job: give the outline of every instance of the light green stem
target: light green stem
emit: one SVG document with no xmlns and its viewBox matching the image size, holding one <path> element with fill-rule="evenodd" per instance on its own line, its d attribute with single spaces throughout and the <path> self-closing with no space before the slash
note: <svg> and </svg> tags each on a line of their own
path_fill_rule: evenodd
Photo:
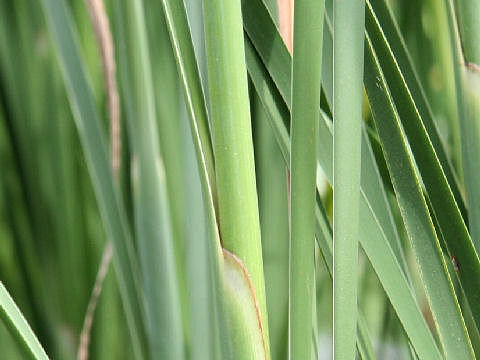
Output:
<svg viewBox="0 0 480 360">
<path fill-rule="evenodd" d="M 358 229 L 361 157 L 362 91 L 363 71 L 364 23 L 364 0 L 340 0 L 334 2 L 334 102 L 333 106 L 334 124 L 334 174 L 333 178 L 334 198 L 333 222 L 334 256 L 334 359 L 355 359 L 357 304 Z"/>
<path fill-rule="evenodd" d="M 213 138 L 217 185 L 220 230 L 222 245 L 243 262 L 250 276 L 261 312 L 267 354 L 269 358 L 268 326 L 259 220 L 251 128 L 247 78 L 244 50 L 242 21 L 240 0 L 204 0 L 204 18 L 209 20 L 205 22 L 207 66 L 213 131 Z"/>
<path fill-rule="evenodd" d="M 289 306 L 289 359 L 311 359 L 313 355 L 312 338 L 314 275 L 314 245 L 316 158 L 320 96 L 323 27 L 324 1 L 296 0 L 294 4 L 294 20 L 292 76 L 291 152 L 290 162 L 291 176 L 291 212 L 290 251 Z"/>
</svg>

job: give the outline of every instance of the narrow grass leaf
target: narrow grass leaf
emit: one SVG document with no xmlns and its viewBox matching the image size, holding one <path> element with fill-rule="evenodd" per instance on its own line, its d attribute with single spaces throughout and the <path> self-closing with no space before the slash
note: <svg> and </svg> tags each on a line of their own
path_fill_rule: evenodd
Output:
<svg viewBox="0 0 480 360">
<path fill-rule="evenodd" d="M 404 253 L 391 211 L 382 182 L 382 178 L 379 173 L 378 166 L 370 153 L 369 138 L 364 131 L 362 145 L 362 153 L 369 154 L 362 159 L 362 170 L 361 185 L 383 229 L 393 251 L 405 274 L 408 280 L 409 276 Z M 325 14 L 325 25 L 326 29 L 324 39 L 325 39 L 324 46 L 324 58 L 328 63 L 333 63 L 333 44 L 332 9 Z M 321 81 L 327 100 L 331 108 L 333 103 L 333 81 L 332 74 Z M 321 135 L 329 136 L 326 132 L 321 132 Z M 329 71 L 324 67 L 324 73 Z"/>
<path fill-rule="evenodd" d="M 186 259 L 187 281 L 189 293 L 190 320 L 189 324 L 191 333 L 190 347 L 192 360 L 208 360 L 220 359 L 216 356 L 215 339 L 219 337 L 216 332 L 214 315 L 216 310 L 213 293 L 215 291 L 214 284 L 210 275 L 209 248 L 210 239 L 207 235 L 207 217 L 205 210 L 206 205 L 202 196 L 202 189 L 197 160 L 190 130 L 184 126 L 184 141 L 186 161 L 186 168 L 191 169 L 186 174 L 186 192 L 187 204 L 186 215 L 189 221 L 185 221 L 186 231 Z M 187 120 L 187 115 L 185 110 L 182 115 L 186 126 Z"/>
<path fill-rule="evenodd" d="M 292 79 L 291 144 L 290 162 L 291 180 L 290 202 L 291 206 L 290 221 L 290 248 L 289 299 L 289 347 L 288 351 L 290 359 L 310 359 L 312 355 L 311 335 L 312 329 L 312 308 L 314 277 L 314 241 L 316 161 L 316 147 L 318 135 L 318 116 L 320 104 L 320 96 L 323 25 L 324 1 L 317 1 L 297 0 L 294 4 L 294 13 Z"/>
<path fill-rule="evenodd" d="M 380 17 L 374 17 L 373 8 L 369 3 L 366 29 L 370 36 L 381 67 L 389 88 L 404 130 L 413 153 L 427 193 L 447 246 L 450 256 L 454 256 L 463 267 L 457 274 L 467 298 L 478 327 L 480 319 L 480 293 L 478 289 L 480 285 L 480 262 L 461 213 L 463 201 L 459 195 L 455 196 L 456 183 L 454 178 L 448 178 L 450 164 L 445 160 L 441 162 L 443 149 L 440 143 L 435 140 L 438 135 L 427 106 L 422 100 L 422 94 L 405 50 L 401 45 L 392 23 L 380 24 Z M 383 20 L 388 19 L 388 9 L 377 4 L 375 10 L 380 13 Z M 389 30 L 390 44 L 386 37 L 385 30 Z"/>
<path fill-rule="evenodd" d="M 197 61 L 196 61 L 194 49 L 186 12 L 183 2 L 179 1 L 166 0 L 162 0 L 162 3 L 173 49 L 177 63 L 177 67 L 183 86 L 183 90 L 189 115 L 191 131 L 195 146 L 197 159 L 200 166 L 203 191 L 208 198 L 213 214 L 216 206 L 215 168 L 212 144 L 209 131 L 206 105 Z"/>
<path fill-rule="evenodd" d="M 167 0 L 163 0 L 162 4 L 179 75 L 182 82 L 183 93 L 186 102 L 190 125 L 191 134 L 194 145 L 199 171 L 205 208 L 205 214 L 207 221 L 208 245 L 207 249 L 209 262 L 212 287 L 209 294 L 215 304 L 213 318 L 214 333 L 217 333 L 220 340 L 221 359 L 227 359 L 232 357 L 231 343 L 228 333 L 224 310 L 226 305 L 221 295 L 223 291 L 221 275 L 223 259 L 217 220 L 217 202 L 215 172 L 212 143 L 209 128 L 206 103 L 201 81 L 198 62 L 195 57 L 195 53 L 190 29 L 185 8 L 183 2 Z"/>
<path fill-rule="evenodd" d="M 288 259 L 289 245 L 287 184 L 284 161 L 271 128 L 264 109 L 255 91 L 251 87 L 250 96 L 252 100 L 257 183 L 259 198 L 259 207 L 262 236 L 262 248 L 265 260 L 264 265 L 270 340 L 271 346 L 271 355 L 273 359 L 285 358 L 288 345 L 286 341 L 288 329 L 288 281 L 289 263 Z"/>
<path fill-rule="evenodd" d="M 290 69 L 288 72 L 278 71 L 272 78 L 282 97 L 286 104 L 290 106 L 292 98 L 291 96 L 292 90 L 291 77 L 291 56 L 276 26 L 272 16 L 267 7 L 262 0 L 242 0 L 242 8 L 244 28 L 253 45 L 264 63 L 268 63 L 273 69 Z"/>
<path fill-rule="evenodd" d="M 181 92 L 182 87 L 177 73 L 176 60 L 171 47 L 169 35 L 163 13 L 161 3 L 156 0 L 143 0 L 144 8 L 149 10 L 145 12 L 145 19 L 149 45 L 154 93 L 159 95 L 155 97 L 157 127 L 161 157 L 164 165 L 166 181 L 166 188 L 168 197 L 169 219 L 170 219 L 175 269 L 179 292 L 181 317 L 185 343 L 190 343 L 191 337 L 189 323 L 190 313 L 188 305 L 188 299 L 190 295 L 187 284 L 186 265 L 186 229 L 185 222 L 187 218 L 186 178 L 188 169 L 185 165 L 184 122 L 185 118 L 182 113 L 184 105 L 184 100 Z"/>
<path fill-rule="evenodd" d="M 47 360 L 48 357 L 38 340 L 20 311 L 4 286 L 2 282 L 0 282 L 0 317 L 4 322 L 15 338 L 21 346 L 22 350 L 33 359 L 38 360 Z"/>
<path fill-rule="evenodd" d="M 136 235 L 145 297 L 148 331 L 149 351 L 152 359 L 158 357 L 175 359 L 184 357 L 184 335 L 182 327 L 178 278 L 175 270 L 173 241 L 170 212 L 167 194 L 165 171 L 160 152 L 152 76 L 143 5 L 140 0 L 116 2 L 117 28 L 122 28 L 118 42 L 122 44 L 119 61 L 121 77 L 121 86 L 127 107 L 127 128 L 133 157 L 132 174 Z"/>
<path fill-rule="evenodd" d="M 414 168 L 413 160 L 408 150 L 406 141 L 401 129 L 399 118 L 394 106 L 370 40 L 367 35 L 367 42 L 365 60 L 365 83 L 375 122 L 390 173 L 404 223 L 421 272 L 422 279 L 438 332 L 445 357 L 474 358 L 473 352 L 456 296 L 447 269 L 440 245 L 417 177 Z"/>
<path fill-rule="evenodd" d="M 394 80 L 400 74 L 409 91 L 411 99 L 414 103 L 425 129 L 422 133 L 426 131 L 447 179 L 458 207 L 463 217 L 466 218 L 466 210 L 464 202 L 455 173 L 450 163 L 446 152 L 433 118 L 433 114 L 429 103 L 414 67 L 403 38 L 386 1 L 384 0 L 367 0 L 366 23 L 366 27 L 372 38 L 372 42 L 375 50 L 378 54 L 379 60 L 388 84 L 392 84 L 400 80 Z M 382 42 L 387 42 L 396 68 L 395 72 L 391 70 L 384 62 L 390 57 L 381 55 L 384 52 Z M 390 86 L 393 98 L 397 104 L 398 100 L 404 92 L 404 87 L 397 86 Z M 402 116 L 402 107 L 397 106 L 402 122 L 409 124 L 409 117 Z M 407 111 L 411 106 L 405 106 Z"/>
<path fill-rule="evenodd" d="M 333 225 L 334 267 L 333 276 L 334 328 L 333 332 L 334 342 L 334 359 L 355 358 L 355 344 L 357 305 L 357 277 L 360 177 L 361 163 L 361 148 L 363 60 L 364 0 L 334 1 L 333 11 L 334 15 L 334 45 L 333 112 L 334 120 L 333 143 Z"/>
</svg>

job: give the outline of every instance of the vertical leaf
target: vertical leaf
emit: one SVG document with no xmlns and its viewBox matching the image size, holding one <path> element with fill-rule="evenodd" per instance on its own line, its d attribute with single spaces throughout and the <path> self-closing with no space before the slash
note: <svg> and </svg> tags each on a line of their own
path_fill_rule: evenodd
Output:
<svg viewBox="0 0 480 360">
<path fill-rule="evenodd" d="M 316 151 L 318 132 L 318 117 L 320 102 L 323 18 L 324 8 L 324 1 L 295 0 L 294 5 L 294 16 L 292 73 L 291 152 L 290 157 L 291 187 L 290 202 L 291 206 L 290 229 L 290 266 L 289 289 L 289 359 L 311 359 L 313 355 L 311 337 L 312 332 L 314 276 L 314 220 L 316 168 Z"/>
<path fill-rule="evenodd" d="M 132 171 L 135 217 L 135 223 L 143 284 L 147 317 L 149 349 L 151 358 L 162 358 L 175 359 L 184 357 L 184 340 L 181 317 L 178 278 L 175 270 L 173 242 L 170 213 L 170 208 L 167 197 L 165 171 L 160 153 L 150 58 L 147 40 L 145 18 L 142 0 L 115 2 L 117 18 L 117 29 L 122 29 L 118 42 L 121 44 L 120 61 L 121 84 L 127 108 L 127 117 L 128 131 L 133 158 Z"/>
<path fill-rule="evenodd" d="M 341 0 L 334 2 L 334 81 L 333 90 L 334 94 L 333 107 L 334 124 L 333 139 L 333 186 L 334 194 L 333 204 L 334 290 L 334 359 L 351 359 L 355 357 L 355 346 L 357 303 L 358 230 L 361 157 L 361 143 L 363 63 L 364 25 L 364 0 Z"/>
<path fill-rule="evenodd" d="M 178 73 L 183 85 L 183 91 L 190 122 L 190 128 L 196 156 L 202 189 L 204 210 L 207 223 L 207 262 L 209 266 L 211 286 L 209 292 L 214 310 L 211 315 L 212 337 L 219 339 L 219 344 L 214 344 L 214 357 L 219 351 L 221 360 L 231 358 L 231 345 L 225 317 L 225 305 L 222 296 L 223 288 L 221 275 L 223 259 L 216 213 L 217 199 L 216 192 L 215 169 L 212 144 L 207 115 L 207 108 L 204 96 L 198 63 L 195 54 L 192 37 L 192 32 L 189 27 L 186 11 L 183 2 L 172 0 L 163 0 L 162 4 L 173 50 L 176 60 Z"/>
</svg>

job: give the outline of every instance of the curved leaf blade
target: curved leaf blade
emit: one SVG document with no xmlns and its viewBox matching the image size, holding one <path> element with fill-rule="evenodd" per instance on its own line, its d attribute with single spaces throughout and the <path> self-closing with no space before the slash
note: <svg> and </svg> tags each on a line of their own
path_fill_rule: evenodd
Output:
<svg viewBox="0 0 480 360">
<path fill-rule="evenodd" d="M 480 319 L 480 261 L 462 216 L 463 202 L 456 186 L 456 182 L 445 155 L 425 99 L 406 52 L 385 4 L 378 0 L 371 0 L 368 4 L 368 14 L 366 22 L 366 27 L 369 34 L 381 68 L 385 78 L 413 153 L 435 215 L 437 219 L 448 249 L 449 255 L 454 256 L 462 266 L 462 270 L 456 273 L 465 293 L 478 327 Z"/>
<path fill-rule="evenodd" d="M 48 360 L 48 357 L 38 340 L 19 309 L 13 300 L 1 281 L 0 282 L 0 316 L 24 351 L 33 359 L 38 360 Z"/>
<path fill-rule="evenodd" d="M 402 132 L 399 119 L 370 39 L 367 34 L 367 42 L 365 58 L 365 84 L 377 130 L 380 138 L 404 223 L 417 260 L 428 299 L 446 358 L 474 358 L 473 351 L 454 290 L 448 272 L 440 244 L 438 239 L 417 177 L 414 168 L 413 160 L 409 154 L 406 141 Z"/>
</svg>

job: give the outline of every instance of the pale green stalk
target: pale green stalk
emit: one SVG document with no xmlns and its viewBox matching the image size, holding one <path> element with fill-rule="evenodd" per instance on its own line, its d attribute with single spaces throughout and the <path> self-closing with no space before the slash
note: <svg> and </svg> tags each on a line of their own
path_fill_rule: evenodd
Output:
<svg viewBox="0 0 480 360">
<path fill-rule="evenodd" d="M 355 359 L 357 303 L 358 226 L 359 216 L 359 196 L 360 192 L 362 100 L 364 25 L 364 0 L 341 0 L 334 2 L 334 100 L 333 104 L 334 126 L 334 173 L 333 177 L 334 201 L 333 209 L 334 267 L 333 273 L 334 321 L 334 359 Z"/>
<path fill-rule="evenodd" d="M 260 310 L 267 357 L 269 357 L 269 342 L 261 243 L 254 163 L 250 118 L 246 68 L 244 50 L 242 21 L 240 0 L 204 0 L 205 29 L 209 92 L 210 96 L 217 186 L 220 230 L 222 245 L 241 260 L 245 266 L 251 279 Z"/>
<path fill-rule="evenodd" d="M 314 254 L 316 161 L 316 153 L 320 99 L 322 48 L 323 30 L 324 1 L 295 0 L 294 7 L 293 52 L 292 71 L 291 154 L 290 158 L 291 184 L 290 202 L 291 206 L 290 229 L 289 325 L 289 346 L 288 353 L 289 359 L 311 359 L 313 355 L 312 339 L 313 297 L 315 276 L 314 269 Z"/>
</svg>

